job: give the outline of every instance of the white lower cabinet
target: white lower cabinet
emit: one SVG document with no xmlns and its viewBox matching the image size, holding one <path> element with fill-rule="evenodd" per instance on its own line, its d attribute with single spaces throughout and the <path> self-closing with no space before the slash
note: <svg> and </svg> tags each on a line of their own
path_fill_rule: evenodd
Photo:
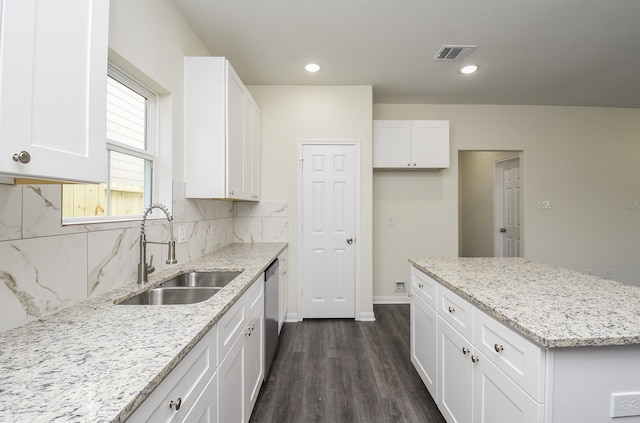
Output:
<svg viewBox="0 0 640 423">
<path fill-rule="evenodd" d="M 217 383 L 216 377 L 217 353 L 217 328 L 213 327 L 194 347 L 140 406 L 127 421 L 132 423 L 143 422 L 155 423 L 160 422 L 217 422 L 216 397 Z"/>
<path fill-rule="evenodd" d="M 472 378 L 471 343 L 442 319 L 438 316 L 437 329 L 437 344 L 439 352 L 437 394 L 437 404 L 448 423 L 466 423 L 471 422 L 472 404 Z"/>
<path fill-rule="evenodd" d="M 279 266 L 279 298 L 278 327 L 278 333 L 280 333 L 284 323 L 288 309 L 288 249 L 286 249 L 278 256 Z"/>
<path fill-rule="evenodd" d="M 156 423 L 160 422 L 183 423 L 248 423 L 264 378 L 264 276 L 263 274 L 221 318 L 216 325 L 196 345 L 140 406 L 126 422 L 132 423 L 145 422 Z"/>
<path fill-rule="evenodd" d="M 425 296 L 423 291 L 415 295 L 412 287 L 411 308 L 411 356 L 412 362 L 448 423 L 544 423 L 544 382 L 545 355 L 543 350 L 478 310 L 470 303 L 424 274 L 412 268 L 412 280 L 418 281 L 424 291 L 425 287 L 435 284 L 434 295 Z M 431 307 L 424 298 L 435 298 L 436 310 Z"/>
<path fill-rule="evenodd" d="M 220 332 L 219 347 L 220 365 L 218 370 L 219 386 L 219 422 L 238 423 L 248 422 L 264 378 L 264 274 L 252 286 L 243 296 L 219 321 Z"/>
<path fill-rule="evenodd" d="M 435 401 L 437 397 L 436 384 L 437 362 L 437 340 L 436 325 L 437 319 L 435 310 L 430 306 L 412 290 L 411 311 L 411 360 L 426 387 Z"/>
</svg>

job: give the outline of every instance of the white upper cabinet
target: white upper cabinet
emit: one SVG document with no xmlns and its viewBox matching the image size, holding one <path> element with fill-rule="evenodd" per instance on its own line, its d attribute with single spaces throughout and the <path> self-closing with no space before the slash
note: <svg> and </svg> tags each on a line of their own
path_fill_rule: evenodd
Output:
<svg viewBox="0 0 640 423">
<path fill-rule="evenodd" d="M 65 0 L 61 1 L 3 0 L 1 4 L 0 45 L 0 174 L 22 177 L 91 182 L 104 182 L 106 177 L 106 98 L 109 10 L 109 0 Z"/>
<path fill-rule="evenodd" d="M 191 198 L 214 198 L 259 201 L 260 123 L 260 112 L 257 105 L 229 62 L 223 57 L 185 57 L 185 165 L 186 197 Z"/>
<path fill-rule="evenodd" d="M 373 130 L 373 168 L 410 169 L 440 169 L 449 167 L 449 121 L 443 120 L 375 120 Z"/>
</svg>

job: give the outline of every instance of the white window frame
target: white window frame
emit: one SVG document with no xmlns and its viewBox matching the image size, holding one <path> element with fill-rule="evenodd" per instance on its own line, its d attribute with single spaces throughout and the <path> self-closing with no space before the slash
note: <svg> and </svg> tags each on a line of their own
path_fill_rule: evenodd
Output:
<svg viewBox="0 0 640 423">
<path fill-rule="evenodd" d="M 151 189 L 149 192 L 146 185 L 144 195 L 144 204 L 149 205 L 148 195 L 151 194 L 151 203 L 163 203 L 171 212 L 172 206 L 172 183 L 171 160 L 172 155 L 171 138 L 171 126 L 162 129 L 160 125 L 161 118 L 171 119 L 170 95 L 160 89 L 150 89 L 148 85 L 158 85 L 153 83 L 145 84 L 139 80 L 148 78 L 135 78 L 132 74 L 138 75 L 140 71 L 128 72 L 110 60 L 108 67 L 108 76 L 137 92 L 147 99 L 146 110 L 146 149 L 144 150 L 124 145 L 112 140 L 106 139 L 106 152 L 113 151 L 149 160 L 152 167 L 152 176 L 150 180 Z M 141 220 L 143 215 L 102 216 L 68 217 L 62 219 L 62 224 L 67 225 L 135 221 Z M 165 217 L 163 213 L 155 209 L 147 216 L 152 219 Z M 107 172 L 110 173 L 110 163 L 107 163 Z M 108 160 L 109 154 L 105 154 Z M 109 197 L 107 193 L 107 202 Z"/>
</svg>

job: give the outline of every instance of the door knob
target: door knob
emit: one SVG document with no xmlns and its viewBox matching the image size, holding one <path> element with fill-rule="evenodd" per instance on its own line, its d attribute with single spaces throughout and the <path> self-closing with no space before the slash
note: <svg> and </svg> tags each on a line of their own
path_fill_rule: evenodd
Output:
<svg viewBox="0 0 640 423">
<path fill-rule="evenodd" d="M 506 228 L 503 227 L 498 230 L 502 233 L 505 233 L 506 232 Z"/>
<path fill-rule="evenodd" d="M 348 237 L 346 240 L 346 241 L 348 244 L 352 244 L 354 240 L 352 237 Z"/>
</svg>

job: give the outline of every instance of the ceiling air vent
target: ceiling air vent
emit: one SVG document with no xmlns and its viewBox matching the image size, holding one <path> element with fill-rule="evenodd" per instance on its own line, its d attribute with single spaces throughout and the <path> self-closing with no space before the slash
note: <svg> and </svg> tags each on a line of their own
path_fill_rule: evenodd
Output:
<svg viewBox="0 0 640 423">
<path fill-rule="evenodd" d="M 443 45 L 439 50 L 435 56 L 433 60 L 444 61 L 458 61 L 469 55 L 477 46 L 475 45 Z"/>
</svg>

